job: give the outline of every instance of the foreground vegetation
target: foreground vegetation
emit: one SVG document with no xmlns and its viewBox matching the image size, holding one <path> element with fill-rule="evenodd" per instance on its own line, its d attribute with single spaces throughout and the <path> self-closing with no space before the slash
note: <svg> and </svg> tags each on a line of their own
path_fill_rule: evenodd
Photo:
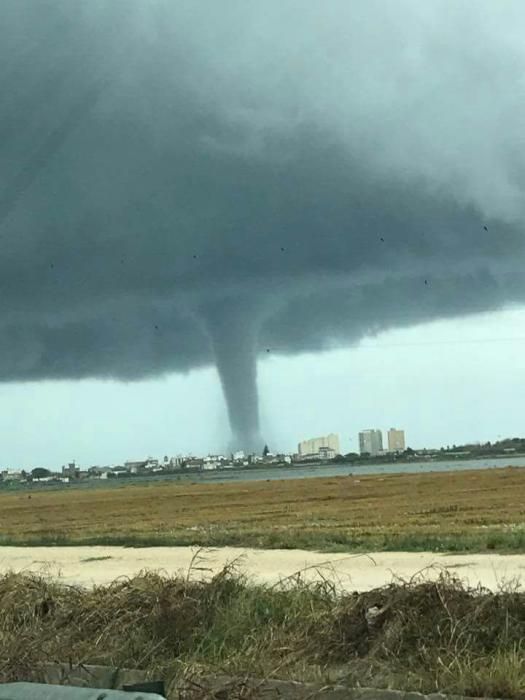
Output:
<svg viewBox="0 0 525 700">
<path fill-rule="evenodd" d="M 423 581 L 397 584 L 362 594 L 340 594 L 331 583 L 305 584 L 300 574 L 276 587 L 251 586 L 230 566 L 208 582 L 193 581 L 191 574 L 184 578 L 167 578 L 151 572 L 91 590 L 65 586 L 37 575 L 8 574 L 0 577 L 0 682 L 16 679 L 37 680 L 43 663 L 69 660 L 73 665 L 90 663 L 144 669 L 173 683 L 177 677 L 214 672 L 270 678 L 289 678 L 345 684 L 467 694 L 471 696 L 525 698 L 525 593 L 510 590 L 495 592 L 465 589 L 459 582 L 446 576 L 433 583 Z"/>
<path fill-rule="evenodd" d="M 319 478 L 261 482 L 206 483 L 182 484 L 172 482 L 144 485 L 126 485 L 112 489 L 39 491 L 0 494 L 0 544 L 35 545 L 100 544 L 138 546 L 158 545 L 241 546 L 272 548 L 301 548 L 325 551 L 405 550 L 525 552 L 525 468 L 505 468 L 457 472 Z"/>
</svg>

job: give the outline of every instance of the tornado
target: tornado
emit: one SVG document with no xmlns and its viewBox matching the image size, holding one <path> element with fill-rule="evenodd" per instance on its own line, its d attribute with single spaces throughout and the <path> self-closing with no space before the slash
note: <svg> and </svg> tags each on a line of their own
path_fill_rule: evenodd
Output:
<svg viewBox="0 0 525 700">
<path fill-rule="evenodd" d="M 525 304 L 524 105 L 516 99 L 515 76 L 525 74 L 525 46 L 514 30 L 525 21 L 525 3 L 515 2 L 512 13 L 494 3 L 486 13 L 450 0 L 437 3 L 366 3 L 366 8 L 341 0 L 297 4 L 297 0 L 268 0 L 264 3 L 169 3 L 164 0 L 78 3 L 63 0 L 0 3 L 0 80 L 3 94 L 0 110 L 0 382 L 96 379 L 134 382 L 216 364 L 232 431 L 231 449 L 261 449 L 256 357 L 262 348 L 287 356 L 352 346 L 377 332 Z M 463 26 L 469 26 L 474 40 L 465 44 Z"/>
<path fill-rule="evenodd" d="M 230 450 L 243 450 L 248 454 L 262 451 L 264 443 L 260 433 L 259 404 L 257 381 L 257 343 L 259 326 L 257 311 L 251 306 L 239 306 L 228 300 L 207 305 L 201 312 L 210 340 L 216 367 L 219 375 L 227 410 L 231 432 Z"/>
</svg>

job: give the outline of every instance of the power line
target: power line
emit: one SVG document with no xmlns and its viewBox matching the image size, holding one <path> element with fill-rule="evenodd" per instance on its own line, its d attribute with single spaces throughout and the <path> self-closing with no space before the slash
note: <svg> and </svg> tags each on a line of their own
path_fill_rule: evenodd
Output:
<svg viewBox="0 0 525 700">
<path fill-rule="evenodd" d="M 355 349 L 378 349 L 398 347 L 415 347 L 422 346 L 445 345 L 479 344 L 525 342 L 525 335 L 524 337 L 504 338 L 499 338 L 495 337 L 489 338 L 467 339 L 451 339 L 431 341 L 419 341 L 403 343 L 365 344 L 355 346 Z"/>
</svg>

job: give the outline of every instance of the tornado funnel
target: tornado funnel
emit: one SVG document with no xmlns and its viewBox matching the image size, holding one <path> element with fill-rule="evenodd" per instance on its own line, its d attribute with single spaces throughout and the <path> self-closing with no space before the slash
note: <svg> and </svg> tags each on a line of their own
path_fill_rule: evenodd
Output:
<svg viewBox="0 0 525 700">
<path fill-rule="evenodd" d="M 237 308 L 226 302 L 218 302 L 207 306 L 202 313 L 209 334 L 227 408 L 232 437 L 230 445 L 233 450 L 243 450 L 247 452 L 261 452 L 264 442 L 260 435 L 257 377 L 257 337 L 258 325 L 252 308 Z"/>
</svg>

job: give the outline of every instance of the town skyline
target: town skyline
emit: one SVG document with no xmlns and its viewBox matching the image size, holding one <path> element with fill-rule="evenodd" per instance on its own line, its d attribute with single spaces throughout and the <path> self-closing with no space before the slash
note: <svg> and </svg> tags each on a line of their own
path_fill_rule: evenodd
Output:
<svg viewBox="0 0 525 700">
<path fill-rule="evenodd" d="M 240 473 L 261 469 L 282 471 L 288 469 L 285 479 L 297 477 L 296 468 L 320 469 L 337 470 L 346 466 L 362 468 L 392 467 L 404 471 L 403 465 L 425 464 L 429 466 L 437 462 L 453 464 L 457 470 L 461 464 L 471 469 L 478 459 L 498 460 L 504 458 L 522 461 L 525 457 L 525 437 L 510 437 L 494 443 L 489 442 L 414 450 L 408 446 L 404 446 L 405 439 L 404 430 L 392 429 L 388 430 L 388 445 L 383 449 L 381 443 L 382 437 L 378 429 L 368 429 L 359 433 L 360 453 L 337 454 L 334 448 L 339 441 L 336 434 L 306 440 L 298 444 L 298 452 L 292 454 L 272 453 L 266 444 L 261 454 L 247 453 L 241 450 L 230 454 L 188 455 L 170 456 L 166 454 L 163 458 L 149 457 L 138 460 L 127 460 L 118 464 L 94 465 L 88 466 L 79 464 L 74 460 L 57 468 L 34 467 L 30 469 L 12 469 L 0 468 L 0 485 L 8 488 L 12 485 L 43 482 L 68 483 L 95 480 L 119 479 L 162 476 L 189 477 L 203 473 L 233 471 Z"/>
<path fill-rule="evenodd" d="M 512 453 L 525 454 L 525 437 L 501 436 L 496 441 L 486 440 L 460 444 L 437 445 L 412 448 L 406 441 L 405 429 L 392 427 L 385 431 L 379 428 L 367 428 L 358 432 L 359 452 L 341 450 L 339 436 L 333 432 L 325 436 L 310 437 L 299 442 L 295 451 L 291 452 L 272 450 L 266 443 L 261 453 L 247 452 L 243 450 L 218 452 L 203 454 L 193 452 L 173 454 L 166 451 L 163 457 L 150 455 L 114 462 L 87 465 L 74 459 L 59 466 L 47 467 L 40 465 L 29 468 L 0 466 L 0 481 L 13 473 L 22 476 L 40 470 L 55 475 L 78 477 L 78 473 L 97 477 L 125 473 L 129 475 L 186 469 L 197 471 L 260 466 L 283 466 L 313 463 L 326 465 L 356 458 L 364 459 L 373 463 L 373 459 L 398 458 L 413 459 L 419 457 L 426 459 L 443 453 L 468 459 L 470 454 L 496 454 L 493 449 L 499 445 L 501 454 Z"/>
<path fill-rule="evenodd" d="M 349 440 L 348 451 L 358 451 L 357 436 L 359 429 L 377 425 L 387 429 L 393 425 L 405 425 L 412 448 L 483 441 L 524 433 L 520 398 L 525 392 L 525 355 L 522 341 L 506 342 L 513 334 L 509 329 L 525 327 L 525 310 L 518 309 L 455 321 L 445 321 L 380 335 L 359 347 L 297 357 L 281 357 L 275 353 L 258 364 L 261 391 L 263 438 L 272 448 L 292 452 L 301 438 L 337 432 L 343 441 Z M 93 465 L 103 461 L 114 463 L 137 456 L 169 452 L 218 452 L 226 449 L 230 435 L 219 382 L 213 367 L 182 375 L 172 375 L 145 382 L 123 383 L 110 381 L 46 382 L 3 385 L 1 394 L 0 431 L 2 438 L 2 464 L 31 467 L 37 464 L 52 467 L 74 459 Z"/>
</svg>

